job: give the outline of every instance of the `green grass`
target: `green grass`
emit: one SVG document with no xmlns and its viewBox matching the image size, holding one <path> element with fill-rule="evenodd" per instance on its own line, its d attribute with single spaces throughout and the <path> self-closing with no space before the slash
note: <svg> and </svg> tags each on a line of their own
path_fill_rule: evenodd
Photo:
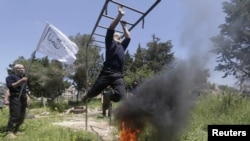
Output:
<svg viewBox="0 0 250 141">
<path fill-rule="evenodd" d="M 249 98 L 243 97 L 241 95 L 237 94 L 227 91 L 214 95 L 212 94 L 205 94 L 199 97 L 195 106 L 191 113 L 188 124 L 181 135 L 178 141 L 207 141 L 207 126 L 213 124 L 250 124 L 250 102 Z M 63 110 L 63 105 L 57 104 L 52 108 L 47 108 L 47 111 L 51 113 L 46 117 L 29 119 L 27 118 L 21 128 L 25 133 L 25 135 L 21 135 L 14 141 L 100 141 L 101 139 L 95 134 L 91 132 L 84 130 L 76 130 L 59 126 L 52 125 L 53 122 L 59 122 L 66 119 L 59 115 L 60 114 L 58 109 Z M 8 120 L 8 108 L 4 107 L 4 113 L 0 113 L 0 141 L 11 141 L 4 137 L 5 133 L 4 133 Z M 151 141 L 157 134 L 149 124 L 148 127 L 139 137 Z M 92 100 L 89 104 L 89 109 L 96 108 L 101 108 L 101 102 L 98 100 Z M 45 109 L 36 107 L 29 110 L 27 114 L 37 114 L 42 113 Z M 117 107 L 120 103 L 115 103 L 112 107 Z M 108 123 L 108 119 L 104 119 L 96 118 L 96 120 L 106 120 Z M 114 134 L 118 135 L 118 130 Z M 57 108 L 58 105 L 61 108 Z"/>
<path fill-rule="evenodd" d="M 208 94 L 206 94 L 200 97 L 196 106 L 192 112 L 192 113 L 189 124 L 187 128 L 182 136 L 181 141 L 207 141 L 207 127 L 208 125 L 217 124 L 250 124 L 250 102 L 249 98 L 245 97 L 243 97 L 240 95 L 236 93 L 227 92 L 223 92 L 216 95 Z"/>
<path fill-rule="evenodd" d="M 21 127 L 21 129 L 26 133 L 23 135 L 19 135 L 18 138 L 14 139 L 15 141 L 99 141 L 100 139 L 98 136 L 91 132 L 84 130 L 76 130 L 69 128 L 62 127 L 60 126 L 52 125 L 53 122 L 58 122 L 63 120 L 63 118 L 59 115 L 60 113 L 56 111 L 52 111 L 48 108 L 50 110 L 46 110 L 50 113 L 48 117 L 34 118 L 26 118 L 24 122 Z M 8 120 L 8 109 L 7 107 L 3 109 L 5 113 L 1 113 L 0 122 L 0 141 L 12 141 L 13 139 L 9 139 L 5 137 L 5 130 Z M 28 111 L 28 115 L 30 114 L 34 114 L 41 113 L 45 109 L 39 108 L 35 108 L 37 109 L 31 109 Z"/>
<path fill-rule="evenodd" d="M 219 124 L 233 124 L 231 125 L 239 124 L 243 124 L 250 125 L 250 100 L 248 97 L 244 97 L 237 93 L 233 93 L 229 91 L 225 91 L 217 94 L 204 94 L 197 98 L 196 104 L 192 110 L 190 114 L 188 124 L 183 126 L 183 132 L 180 132 L 174 141 L 207 141 L 207 129 L 208 125 Z M 152 126 L 148 125 L 146 129 L 141 133 L 140 138 L 141 140 L 154 141 L 155 138 L 157 138 L 157 133 Z"/>
</svg>

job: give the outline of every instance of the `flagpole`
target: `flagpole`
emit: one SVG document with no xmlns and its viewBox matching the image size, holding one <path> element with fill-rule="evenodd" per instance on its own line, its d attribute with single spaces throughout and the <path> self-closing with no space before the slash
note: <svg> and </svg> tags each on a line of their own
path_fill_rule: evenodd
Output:
<svg viewBox="0 0 250 141">
<path fill-rule="evenodd" d="M 36 50 L 32 53 L 29 64 L 25 72 L 25 77 L 28 77 L 31 66 L 35 57 L 36 51 Z M 21 97 L 24 87 L 24 85 L 22 85 L 19 95 L 19 99 Z"/>
<path fill-rule="evenodd" d="M 25 77 L 27 77 L 29 74 L 30 69 L 32 64 L 35 57 L 35 55 L 39 47 L 39 45 L 43 39 L 43 38 L 45 34 L 45 32 L 47 28 L 49 25 L 48 21 L 46 24 L 46 27 L 43 32 L 41 37 L 40 38 L 36 48 L 34 52 L 33 50 L 33 53 L 32 53 L 30 61 L 25 73 Z M 22 85 L 21 90 L 19 94 L 19 98 L 20 98 L 24 88 L 24 85 Z"/>
<path fill-rule="evenodd" d="M 30 62 L 27 69 L 25 73 L 25 77 L 27 77 L 29 73 L 30 69 L 34 59 L 35 59 L 36 50 L 32 53 Z"/>
</svg>

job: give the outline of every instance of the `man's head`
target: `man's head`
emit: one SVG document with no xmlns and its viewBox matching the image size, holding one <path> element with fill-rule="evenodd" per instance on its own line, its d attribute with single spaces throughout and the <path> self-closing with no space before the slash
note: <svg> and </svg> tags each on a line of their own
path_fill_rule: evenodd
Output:
<svg viewBox="0 0 250 141">
<path fill-rule="evenodd" d="M 115 31 L 113 38 L 115 41 L 120 43 L 121 41 L 121 37 L 120 33 L 116 32 Z"/>
<path fill-rule="evenodd" d="M 14 68 L 15 72 L 15 74 L 20 75 L 18 76 L 23 76 L 25 74 L 25 70 L 23 65 L 21 64 L 15 64 Z"/>
<path fill-rule="evenodd" d="M 136 87 L 138 85 L 138 81 L 136 80 L 134 80 L 132 85 L 134 86 L 132 87 Z"/>
</svg>

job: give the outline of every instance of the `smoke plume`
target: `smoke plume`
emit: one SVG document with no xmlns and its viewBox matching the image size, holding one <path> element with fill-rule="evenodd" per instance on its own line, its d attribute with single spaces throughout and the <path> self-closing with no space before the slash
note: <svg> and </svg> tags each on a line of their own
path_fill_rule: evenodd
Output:
<svg viewBox="0 0 250 141">
<path fill-rule="evenodd" d="M 138 87 L 137 91 L 136 96 L 130 98 L 125 101 L 116 109 L 115 114 L 116 119 L 121 122 L 130 123 L 130 128 L 134 129 L 138 129 L 141 131 L 149 124 L 153 126 L 156 131 L 158 139 L 156 140 L 164 141 L 168 140 L 169 141 L 174 140 L 175 136 L 185 127 L 191 109 L 194 103 L 194 99 L 191 95 L 191 91 L 192 91 L 195 85 L 195 80 L 199 79 L 197 73 L 201 69 L 198 60 L 194 58 L 189 61 L 183 61 L 179 62 L 176 68 L 164 72 L 144 82 Z"/>
<path fill-rule="evenodd" d="M 202 78 L 199 74 L 200 70 L 204 70 L 205 65 L 209 62 L 210 56 L 209 52 L 212 46 L 210 39 L 218 30 L 218 26 L 222 21 L 218 20 L 214 15 L 221 14 L 220 6 L 216 0 L 208 1 L 192 0 L 188 1 L 181 1 L 181 8 L 177 10 L 182 12 L 181 19 L 180 28 L 177 29 L 181 32 L 177 32 L 179 46 L 177 46 L 181 51 L 176 53 L 180 53 L 184 50 L 190 51 L 185 54 L 186 58 L 191 58 L 178 62 L 176 68 L 163 71 L 162 73 L 140 84 L 137 90 L 137 95 L 124 101 L 115 111 L 115 117 L 118 122 L 122 122 L 129 123 L 131 129 L 138 129 L 142 132 L 148 125 L 152 125 L 156 131 L 157 137 L 156 141 L 172 141 L 177 138 L 179 134 L 186 126 L 189 120 L 189 115 L 195 103 L 195 99 L 193 93 L 195 89 L 200 86 L 196 83 Z"/>
</svg>

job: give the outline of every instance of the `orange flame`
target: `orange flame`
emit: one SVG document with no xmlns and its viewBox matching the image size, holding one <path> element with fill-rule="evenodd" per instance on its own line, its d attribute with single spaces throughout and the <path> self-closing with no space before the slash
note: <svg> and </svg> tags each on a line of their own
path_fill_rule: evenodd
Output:
<svg viewBox="0 0 250 141">
<path fill-rule="evenodd" d="M 122 122 L 122 127 L 120 133 L 120 141 L 138 141 L 137 138 L 138 134 L 139 136 L 140 130 L 136 129 L 133 129 L 128 126 L 128 123 Z"/>
</svg>

